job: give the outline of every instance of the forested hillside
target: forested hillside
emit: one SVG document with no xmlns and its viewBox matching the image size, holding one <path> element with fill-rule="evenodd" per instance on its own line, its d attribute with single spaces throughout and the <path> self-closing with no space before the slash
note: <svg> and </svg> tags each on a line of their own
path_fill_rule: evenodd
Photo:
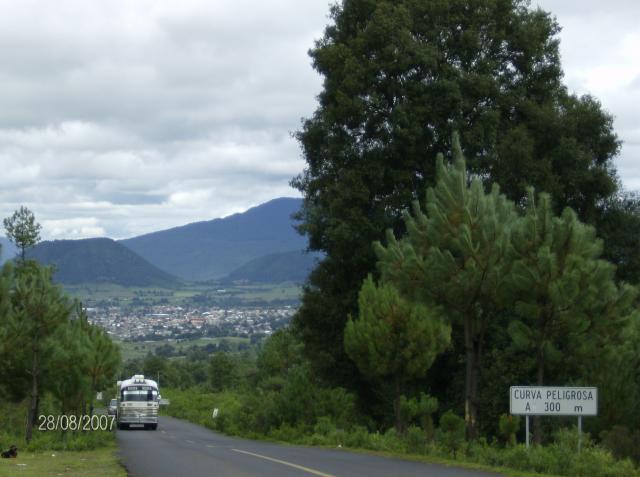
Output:
<svg viewBox="0 0 640 477">
<path fill-rule="evenodd" d="M 125 240 L 120 242 L 159 268 L 186 280 L 205 280 L 223 277 L 242 265 L 254 259 L 268 254 L 307 249 L 307 240 L 296 232 L 292 215 L 300 210 L 301 199 L 281 198 L 260 205 L 247 211 L 224 218 L 194 223 Z"/>
<path fill-rule="evenodd" d="M 152 265 L 126 247 L 113 240 L 105 238 L 96 239 L 44 241 L 40 243 L 28 251 L 27 256 L 45 265 L 52 265 L 54 269 L 54 280 L 63 284 L 96 283 L 110 283 L 126 286 L 171 286 L 177 283 L 176 278 Z"/>
<path fill-rule="evenodd" d="M 312 269 L 316 266 L 321 254 L 302 251 L 292 251 L 283 253 L 271 254 L 252 260 L 235 270 L 225 277 L 224 281 L 231 282 L 238 281 L 264 283 L 281 283 L 286 281 L 290 281 L 298 283 L 304 283 L 308 277 Z"/>
</svg>

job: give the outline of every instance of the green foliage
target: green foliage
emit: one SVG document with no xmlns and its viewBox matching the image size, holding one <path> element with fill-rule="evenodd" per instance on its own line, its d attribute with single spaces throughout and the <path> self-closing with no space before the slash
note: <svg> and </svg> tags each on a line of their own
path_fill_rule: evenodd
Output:
<svg viewBox="0 0 640 477">
<path fill-rule="evenodd" d="M 432 416 L 438 409 L 439 404 L 437 398 L 421 392 L 417 404 L 417 412 L 416 414 L 423 430 L 425 432 L 428 439 L 432 439 L 434 430 Z"/>
<path fill-rule="evenodd" d="M 249 261 L 233 271 L 224 278 L 225 282 L 245 281 L 251 283 L 280 283 L 287 282 L 304 283 L 317 262 L 322 256 L 316 253 L 310 253 L 300 250 L 290 252 L 274 253 L 262 256 Z"/>
<path fill-rule="evenodd" d="M 377 242 L 373 245 L 379 258 L 378 266 L 384 280 L 394 285 L 410 300 L 443 311 L 451 323 L 464 329 L 459 335 L 464 341 L 457 345 L 465 350 L 466 367 L 465 386 L 465 418 L 468 436 L 475 437 L 477 432 L 477 416 L 479 376 L 485 334 L 488 328 L 499 316 L 501 301 L 500 290 L 509 266 L 508 257 L 510 228 L 517 217 L 514 204 L 499 193 L 499 189 L 495 184 L 490 193 L 486 193 L 478 177 L 468 181 L 465 163 L 459 143 L 454 136 L 454 163 L 447 167 L 441 154 L 436 160 L 437 180 L 435 187 L 428 189 L 424 211 L 418 202 L 414 202 L 413 214 L 405 214 L 404 219 L 407 231 L 406 237 L 397 240 L 392 230 L 388 230 L 386 247 Z"/>
<path fill-rule="evenodd" d="M 383 283 L 377 287 L 370 275 L 360 291 L 359 304 L 360 315 L 357 320 L 349 320 L 344 333 L 345 349 L 365 376 L 380 383 L 388 381 L 393 383 L 396 430 L 401 433 L 404 428 L 402 413 L 401 395 L 408 380 L 424 376 L 438 354 L 448 346 L 450 339 L 450 327 L 444 323 L 440 316 L 439 311 L 421 304 L 413 304 L 402 297 L 394 287 Z"/>
<path fill-rule="evenodd" d="M 624 426 L 615 425 L 611 430 L 603 432 L 602 439 L 602 445 L 610 451 L 618 459 L 630 458 L 638 465 L 640 465 L 640 430 L 637 429 L 633 431 Z"/>
<path fill-rule="evenodd" d="M 364 283 L 360 293 L 360 315 L 357 320 L 349 320 L 345 332 L 345 346 L 349 354 L 365 375 L 377 379 L 398 379 L 403 382 L 412 377 L 424 375 L 437 355 L 448 345 L 450 328 L 443 323 L 437 311 L 420 305 L 414 305 L 402 298 L 394 287 L 386 284 L 376 286 L 370 276 Z"/>
<path fill-rule="evenodd" d="M 506 196 L 520 204 L 529 185 L 552 193 L 557 210 L 571 205 L 582 219 L 592 223 L 598 212 L 598 205 L 616 190 L 612 160 L 619 148 L 612 119 L 594 98 L 571 96 L 563 86 L 557 35 L 559 28 L 549 13 L 528 9 L 526 1 L 454 0 L 443 2 L 403 0 L 349 0 L 335 5 L 324 35 L 310 52 L 315 69 L 325 78 L 317 110 L 303 124 L 297 135 L 306 161 L 306 170 L 291 182 L 304 196 L 300 230 L 308 235 L 310 248 L 328 254 L 312 274 L 294 323 L 305 344 L 307 355 L 323 378 L 338 384 L 360 385 L 359 377 L 340 345 L 347 315 L 357 316 L 358 289 L 369 273 L 375 273 L 375 257 L 368 246 L 390 227 L 400 236 L 404 233 L 403 210 L 436 179 L 432 159 L 437 152 L 450 150 L 452 131 L 460 131 L 472 176 L 500 183 Z"/>
<path fill-rule="evenodd" d="M 93 412 L 93 400 L 97 390 L 103 390 L 112 384 L 120 362 L 119 350 L 102 329 L 88 323 L 82 304 L 72 302 L 51 279 L 51 270 L 31 260 L 24 260 L 15 265 L 6 263 L 0 276 L 0 356 L 4 365 L 0 377 L 6 384 L 0 387 L 0 402 L 8 398 L 16 402 L 23 402 L 28 395 L 27 416 L 10 422 L 8 431 L 19 437 L 18 426 L 26 424 L 25 440 L 35 446 L 52 446 L 53 437 L 44 440 L 36 434 L 38 441 L 46 444 L 33 443 L 33 427 L 40 412 L 85 414 Z M 64 445 L 79 449 L 84 445 L 91 449 L 93 445 L 86 439 L 70 440 L 63 432 Z"/>
<path fill-rule="evenodd" d="M 520 428 L 520 416 L 515 416 L 504 414 L 502 414 L 499 419 L 499 431 L 501 436 L 504 440 L 507 446 L 512 447 L 516 445 L 516 434 Z"/>
<path fill-rule="evenodd" d="M 228 353 L 218 352 L 211 356 L 208 363 L 209 379 L 209 383 L 213 391 L 217 392 L 234 387 L 237 382 L 237 366 L 234 360 L 230 357 Z"/>
<path fill-rule="evenodd" d="M 34 246 L 39 242 L 40 238 L 41 225 L 35 221 L 35 217 L 32 211 L 22 205 L 19 209 L 14 212 L 12 216 L 4 219 L 3 223 L 7 236 L 16 247 L 20 249 L 22 262 L 26 259 L 26 250 Z"/>
<path fill-rule="evenodd" d="M 257 366 L 262 375 L 267 376 L 286 376 L 292 367 L 302 362 L 302 344 L 296 336 L 292 333 L 290 329 L 286 328 L 277 331 L 271 335 L 269 339 L 265 342 L 257 361 Z"/>
<path fill-rule="evenodd" d="M 620 193 L 604 201 L 595 224 L 599 235 L 604 240 L 603 257 L 616 265 L 616 279 L 635 284 L 640 283 L 640 196 L 636 193 L 620 192 Z"/>
<path fill-rule="evenodd" d="M 27 257 L 46 265 L 52 265 L 55 269 L 54 279 L 60 283 L 68 284 L 101 283 L 105 282 L 129 287 L 136 286 L 144 287 L 157 286 L 173 287 L 178 283 L 175 277 L 159 269 L 120 243 L 108 238 L 94 238 L 79 240 L 59 240 L 40 243 L 29 251 Z"/>
<path fill-rule="evenodd" d="M 588 346 L 591 337 L 612 335 L 616 336 L 627 318 L 636 293 L 633 288 L 626 286 L 618 288 L 613 281 L 615 269 L 610 263 L 598 259 L 603 245 L 596 238 L 594 229 L 581 223 L 572 210 L 566 209 L 560 218 L 553 215 L 549 194 L 541 194 L 536 203 L 532 190 L 529 195 L 526 215 L 512 228 L 513 265 L 504 290 L 516 299 L 514 310 L 516 315 L 520 319 L 509 324 L 509 331 L 516 346 L 533 352 L 537 359 L 538 384 L 542 385 L 546 365 L 555 366 L 561 360 L 567 360 L 571 351 L 578 353 Z M 592 343 L 603 343 L 592 339 Z"/>
<path fill-rule="evenodd" d="M 440 426 L 441 438 L 440 438 L 444 445 L 453 455 L 454 459 L 456 458 L 458 452 L 463 446 L 465 442 L 465 421 L 460 417 L 456 415 L 453 411 L 449 410 L 442 415 L 439 422 Z"/>
<path fill-rule="evenodd" d="M 616 286 L 614 279 L 615 266 L 601 259 L 602 242 L 596 238 L 595 230 L 579 221 L 572 209 L 566 209 L 560 217 L 554 215 L 549 194 L 541 194 L 536 202 L 532 189 L 528 196 L 526 213 L 513 225 L 511 233 L 512 264 L 503 289 L 509 300 L 513 301 L 512 313 L 515 319 L 508 324 L 508 330 L 515 347 L 535 357 L 536 384 L 541 385 L 547 384 L 546 371 L 553 370 L 550 382 L 556 382 L 564 376 L 580 376 L 587 379 L 603 365 L 597 350 L 608 349 L 619 341 L 626 323 L 629 319 L 637 292 L 632 286 Z M 542 441 L 540 418 L 534 418 L 534 436 L 537 443 Z"/>
</svg>

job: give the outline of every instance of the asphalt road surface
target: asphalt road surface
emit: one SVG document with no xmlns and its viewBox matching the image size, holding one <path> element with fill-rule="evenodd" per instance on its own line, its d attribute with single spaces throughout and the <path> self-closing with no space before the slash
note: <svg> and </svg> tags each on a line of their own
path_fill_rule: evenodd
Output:
<svg viewBox="0 0 640 477">
<path fill-rule="evenodd" d="M 206 428 L 169 417 L 160 417 L 158 430 L 117 430 L 117 436 L 122 462 L 132 477 L 241 477 L 268 476 L 278 477 L 301 476 L 340 477 L 414 477 L 495 477 L 500 475 L 422 463 L 329 449 L 283 445 L 232 438 L 214 432 Z"/>
</svg>

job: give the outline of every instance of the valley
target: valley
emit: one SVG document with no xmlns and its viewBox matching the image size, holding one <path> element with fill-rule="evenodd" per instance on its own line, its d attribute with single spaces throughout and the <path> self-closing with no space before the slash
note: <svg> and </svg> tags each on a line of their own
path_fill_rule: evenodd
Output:
<svg viewBox="0 0 640 477">
<path fill-rule="evenodd" d="M 120 344 L 125 360 L 152 352 L 161 344 L 181 342 L 183 346 L 206 345 L 219 342 L 220 338 L 248 341 L 253 337 L 264 337 L 289 323 L 297 308 L 301 289 L 299 285 L 291 282 L 276 284 L 243 284 L 227 286 L 220 283 L 210 282 L 170 288 L 126 287 L 110 284 L 94 284 L 66 285 L 65 289 L 69 295 L 81 301 L 86 308 L 89 321 L 105 329 L 111 338 Z M 145 342 L 142 353 L 131 352 L 134 345 L 138 350 L 141 342 Z M 236 351 L 237 347 L 228 348 Z"/>
</svg>

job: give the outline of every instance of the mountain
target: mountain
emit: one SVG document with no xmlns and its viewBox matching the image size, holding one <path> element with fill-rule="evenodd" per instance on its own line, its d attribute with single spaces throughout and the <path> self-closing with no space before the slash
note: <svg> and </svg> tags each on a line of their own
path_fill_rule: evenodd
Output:
<svg viewBox="0 0 640 477">
<path fill-rule="evenodd" d="M 14 258 L 18 251 L 11 241 L 5 237 L 0 237 L 0 264 L 2 264 L 8 260 Z"/>
<path fill-rule="evenodd" d="M 28 251 L 27 256 L 38 261 L 43 264 L 54 265 L 55 269 L 54 279 L 58 282 L 65 284 L 92 283 L 112 283 L 124 286 L 170 286 L 177 283 L 176 278 L 152 265 L 123 245 L 111 239 L 105 238 L 94 239 L 43 241 Z"/>
<path fill-rule="evenodd" d="M 159 268 L 186 280 L 205 280 L 224 277 L 247 262 L 265 255 L 307 249 L 307 240 L 295 231 L 291 216 L 300 209 L 303 200 L 294 198 L 279 198 L 250 209 L 245 212 L 214 220 L 192 223 L 187 225 L 123 240 L 119 243 L 124 245 Z"/>
<path fill-rule="evenodd" d="M 272 283 L 281 283 L 287 281 L 291 281 L 299 283 L 303 283 L 322 255 L 317 253 L 308 253 L 304 251 L 297 250 L 288 252 L 271 254 L 254 259 L 243 265 L 229 274 L 223 281 L 228 282 L 238 281 Z"/>
</svg>

